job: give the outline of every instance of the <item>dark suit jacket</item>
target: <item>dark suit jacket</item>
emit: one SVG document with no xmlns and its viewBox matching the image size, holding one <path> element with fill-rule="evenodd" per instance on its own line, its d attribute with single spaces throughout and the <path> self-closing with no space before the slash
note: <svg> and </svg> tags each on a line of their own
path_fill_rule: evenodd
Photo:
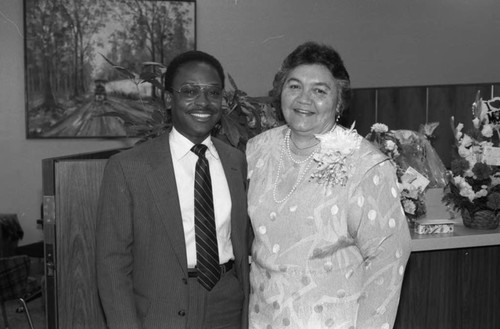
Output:
<svg viewBox="0 0 500 329">
<path fill-rule="evenodd" d="M 109 328 L 116 329 L 185 328 L 186 320 L 179 312 L 188 309 L 187 260 L 183 227 L 168 137 L 166 134 L 111 157 L 107 163 L 102 184 L 98 212 L 97 237 L 97 272 L 99 292 Z M 246 297 L 243 309 L 242 328 L 247 328 L 248 316 L 248 279 L 249 273 L 248 254 L 248 237 L 249 223 L 247 215 L 246 190 L 246 161 L 243 153 L 212 137 L 221 160 L 228 183 L 232 200 L 231 223 L 231 237 L 235 259 L 235 270 Z"/>
</svg>

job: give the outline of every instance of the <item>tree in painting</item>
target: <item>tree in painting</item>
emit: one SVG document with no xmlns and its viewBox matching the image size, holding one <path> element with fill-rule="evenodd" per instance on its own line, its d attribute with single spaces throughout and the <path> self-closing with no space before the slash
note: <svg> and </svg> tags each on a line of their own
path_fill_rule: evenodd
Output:
<svg viewBox="0 0 500 329">
<path fill-rule="evenodd" d="M 25 0 L 26 71 L 27 113 L 27 134 L 29 138 L 82 137 L 113 137 L 134 136 L 134 131 L 129 129 L 119 114 L 135 117 L 135 121 L 148 120 L 153 112 L 163 108 L 161 91 L 143 79 L 150 70 L 163 70 L 166 64 L 179 53 L 195 47 L 194 16 L 195 2 L 187 1 L 102 0 Z M 116 115 L 105 115 L 112 112 Z"/>
</svg>

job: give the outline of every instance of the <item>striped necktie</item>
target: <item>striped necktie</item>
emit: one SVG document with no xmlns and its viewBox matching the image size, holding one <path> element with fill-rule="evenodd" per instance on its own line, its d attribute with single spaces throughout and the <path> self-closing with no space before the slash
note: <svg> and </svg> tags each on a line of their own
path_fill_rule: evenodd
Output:
<svg viewBox="0 0 500 329">
<path fill-rule="evenodd" d="M 195 173 L 194 200 L 195 233 L 197 257 L 198 280 L 200 284 L 210 291 L 218 281 L 220 277 L 220 271 L 218 251 L 215 221 L 211 180 L 208 159 L 204 156 L 208 146 L 201 144 L 196 144 L 191 149 L 199 158 L 196 164 Z"/>
</svg>

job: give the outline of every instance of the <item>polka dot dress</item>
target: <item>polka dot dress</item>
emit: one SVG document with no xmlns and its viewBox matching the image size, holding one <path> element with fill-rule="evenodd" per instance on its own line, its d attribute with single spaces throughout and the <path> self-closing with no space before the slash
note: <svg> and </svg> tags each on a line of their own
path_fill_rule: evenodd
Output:
<svg viewBox="0 0 500 329">
<path fill-rule="evenodd" d="M 374 328 L 387 329 L 393 326 L 403 277 L 410 250 L 409 231 L 401 207 L 394 166 L 367 142 L 362 142 L 359 150 L 352 156 L 353 170 L 346 186 L 337 186 L 329 190 L 308 179 L 315 168 L 314 164 L 309 166 L 309 172 L 286 201 L 278 204 L 273 200 L 273 188 L 280 199 L 287 195 L 307 163 L 301 164 L 293 163 L 288 156 L 284 157 L 280 176 L 277 181 L 276 173 L 284 136 L 285 126 L 268 131 L 251 140 L 246 147 L 249 166 L 249 211 L 255 235 L 255 239 L 252 247 L 251 290 L 249 310 L 250 328 L 257 329 L 288 328 L 312 329 L 331 328 Z"/>
</svg>

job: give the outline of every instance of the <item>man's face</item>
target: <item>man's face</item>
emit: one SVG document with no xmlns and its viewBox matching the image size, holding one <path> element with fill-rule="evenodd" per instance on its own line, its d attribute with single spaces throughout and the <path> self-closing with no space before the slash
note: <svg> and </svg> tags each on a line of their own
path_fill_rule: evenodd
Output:
<svg viewBox="0 0 500 329">
<path fill-rule="evenodd" d="M 222 94 L 221 90 L 222 82 L 215 68 L 208 64 L 200 62 L 187 62 L 179 68 L 173 81 L 171 94 L 172 96 L 172 118 L 174 127 L 183 135 L 195 144 L 201 143 L 205 138 L 209 136 L 211 130 L 221 117 L 222 113 Z"/>
</svg>

